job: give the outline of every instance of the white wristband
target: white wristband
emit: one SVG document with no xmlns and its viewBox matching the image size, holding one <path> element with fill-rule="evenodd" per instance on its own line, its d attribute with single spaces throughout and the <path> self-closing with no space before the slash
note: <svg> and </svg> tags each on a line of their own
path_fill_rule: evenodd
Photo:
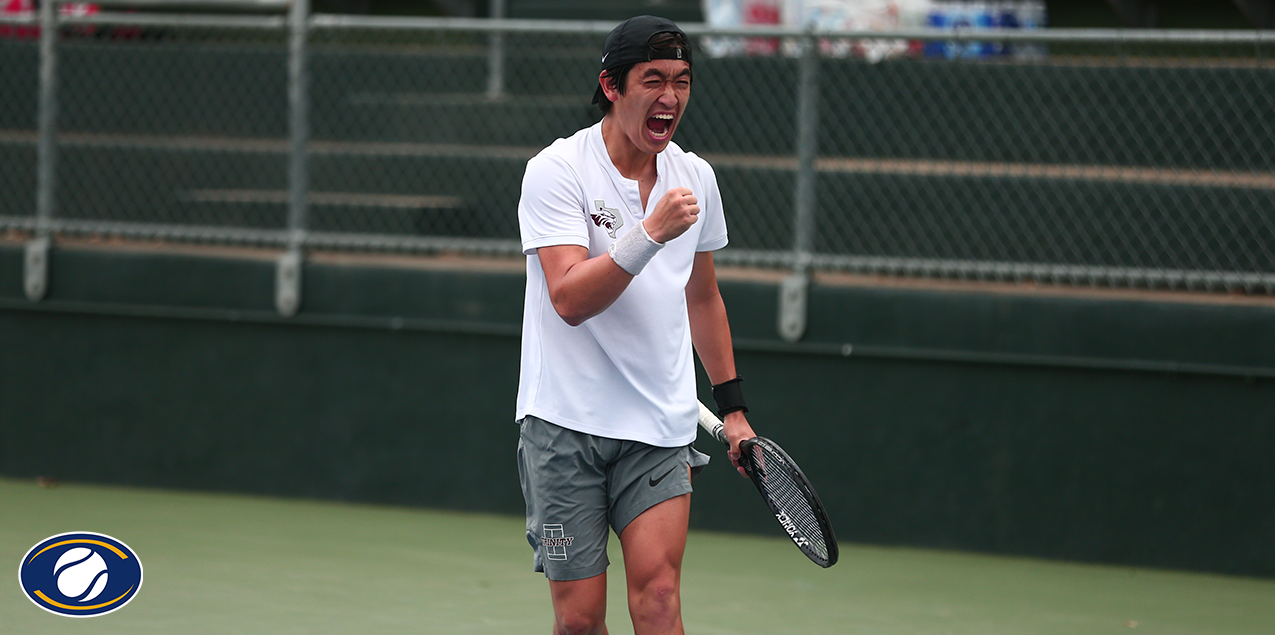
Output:
<svg viewBox="0 0 1275 635">
<path fill-rule="evenodd" d="M 610 245 L 608 251 L 615 263 L 628 273 L 635 276 L 639 274 L 651 259 L 664 245 L 653 240 L 646 231 L 642 223 L 638 222 L 635 228 Z"/>
</svg>

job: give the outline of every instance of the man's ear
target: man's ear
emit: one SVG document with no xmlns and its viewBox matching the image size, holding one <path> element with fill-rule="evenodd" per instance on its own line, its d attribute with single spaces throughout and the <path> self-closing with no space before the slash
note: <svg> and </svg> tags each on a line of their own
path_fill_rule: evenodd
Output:
<svg viewBox="0 0 1275 635">
<path fill-rule="evenodd" d="M 602 71 L 599 75 L 598 80 L 604 95 L 609 101 L 614 102 L 618 100 L 619 96 L 619 91 L 614 87 L 612 82 L 606 71 Z"/>
</svg>

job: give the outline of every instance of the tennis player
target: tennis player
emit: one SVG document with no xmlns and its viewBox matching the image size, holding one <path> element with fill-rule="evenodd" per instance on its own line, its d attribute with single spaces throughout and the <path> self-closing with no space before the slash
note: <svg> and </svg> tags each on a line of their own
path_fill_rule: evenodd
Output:
<svg viewBox="0 0 1275 635">
<path fill-rule="evenodd" d="M 709 461 L 690 445 L 696 437 L 698 408 L 692 346 L 709 376 L 737 469 L 740 440 L 753 437 L 735 367 L 727 315 L 717 285 L 712 252 L 728 244 L 719 187 L 709 163 L 671 142 L 688 103 L 692 82 L 692 48 L 686 34 L 671 21 L 643 15 L 621 23 L 606 37 L 594 101 L 604 114 L 601 122 L 555 142 L 527 163 L 517 215 L 528 268 L 516 417 L 520 423 L 519 466 L 527 513 L 527 537 L 534 551 L 534 568 L 548 576 L 555 617 L 554 633 L 605 633 L 607 545 L 610 528 L 619 536 L 624 557 L 629 609 L 636 634 L 682 633 L 679 584 L 688 527 L 692 475 Z"/>
</svg>

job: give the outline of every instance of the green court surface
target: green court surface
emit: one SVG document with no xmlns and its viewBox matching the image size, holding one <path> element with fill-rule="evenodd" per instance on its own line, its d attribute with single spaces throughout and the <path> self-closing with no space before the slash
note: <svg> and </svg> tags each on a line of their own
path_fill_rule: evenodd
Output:
<svg viewBox="0 0 1275 635">
<path fill-rule="evenodd" d="M 545 579 L 532 572 L 520 518 L 296 500 L 65 484 L 50 488 L 28 481 L 0 479 L 0 561 L 11 568 L 0 588 L 0 632 L 5 635 L 118 634 L 334 634 L 373 635 L 386 633 L 539 634 L 551 632 Z M 811 564 L 784 539 L 692 532 L 683 577 L 684 616 L 689 634 L 845 633 L 926 635 L 961 634 L 994 635 L 1140 633 L 1268 635 L 1275 631 L 1275 581 L 920 550 L 842 544 L 841 563 L 825 571 Z M 78 620 L 46 613 L 23 597 L 17 578 L 18 562 L 29 548 L 50 535 L 72 531 L 92 531 L 110 535 L 130 545 L 144 564 L 144 586 L 130 604 L 109 615 Z M 610 632 L 631 633 L 623 600 L 623 580 L 612 567 Z"/>
</svg>

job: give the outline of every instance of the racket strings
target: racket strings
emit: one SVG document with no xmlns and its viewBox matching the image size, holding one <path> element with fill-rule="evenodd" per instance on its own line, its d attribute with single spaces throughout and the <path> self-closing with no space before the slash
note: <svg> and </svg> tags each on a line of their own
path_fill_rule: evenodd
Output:
<svg viewBox="0 0 1275 635">
<path fill-rule="evenodd" d="M 773 453 L 767 452 L 763 445 L 755 445 L 752 449 L 753 468 L 760 470 L 761 476 L 757 481 L 801 535 L 809 541 L 808 547 L 825 560 L 829 558 L 829 552 L 824 534 L 820 523 L 805 492 L 804 486 L 796 479 L 783 458 Z"/>
</svg>

